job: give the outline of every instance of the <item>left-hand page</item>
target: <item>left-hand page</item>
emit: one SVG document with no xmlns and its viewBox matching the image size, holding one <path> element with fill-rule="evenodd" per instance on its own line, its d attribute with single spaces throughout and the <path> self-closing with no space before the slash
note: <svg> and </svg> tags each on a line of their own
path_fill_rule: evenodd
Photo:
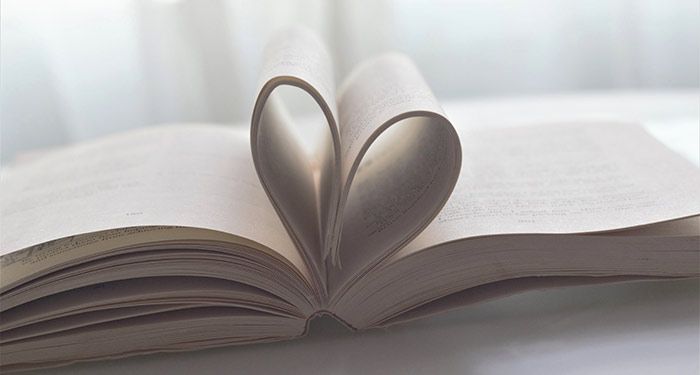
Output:
<svg viewBox="0 0 700 375">
<path fill-rule="evenodd" d="M 0 256 L 4 257 L 15 251 L 56 239 L 86 233 L 137 226 L 176 226 L 201 228 L 229 233 L 258 243 L 276 252 L 301 270 L 306 268 L 298 251 L 290 239 L 259 182 L 252 163 L 247 129 L 234 129 L 221 126 L 192 124 L 155 127 L 112 136 L 50 152 L 24 163 L 3 168 L 0 178 Z M 36 272 L 52 263 L 49 258 L 26 263 L 22 273 Z"/>
</svg>

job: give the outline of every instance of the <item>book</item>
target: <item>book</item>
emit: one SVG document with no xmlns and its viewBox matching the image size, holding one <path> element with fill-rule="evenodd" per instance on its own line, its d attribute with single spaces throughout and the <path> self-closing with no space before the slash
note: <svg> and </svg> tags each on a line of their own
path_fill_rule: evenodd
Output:
<svg viewBox="0 0 700 375">
<path fill-rule="evenodd" d="M 275 36 L 264 53 L 259 93 L 253 108 L 250 130 L 214 124 L 187 124 L 150 127 L 54 150 L 3 168 L 0 185 L 0 369 L 7 371 L 57 366 L 79 361 L 290 339 L 304 335 L 313 317 L 330 314 L 351 329 L 385 327 L 481 301 L 533 289 L 608 282 L 700 277 L 700 170 L 632 123 L 574 122 L 485 130 L 449 120 L 415 65 L 406 56 L 393 52 L 361 63 L 336 90 L 331 60 L 323 44 L 308 30 L 293 28 Z M 281 94 L 289 88 L 318 107 L 318 116 L 305 119 L 294 114 L 294 101 Z M 304 140 L 294 132 L 301 127 Z M 303 144 L 313 138 L 313 148 Z"/>
</svg>

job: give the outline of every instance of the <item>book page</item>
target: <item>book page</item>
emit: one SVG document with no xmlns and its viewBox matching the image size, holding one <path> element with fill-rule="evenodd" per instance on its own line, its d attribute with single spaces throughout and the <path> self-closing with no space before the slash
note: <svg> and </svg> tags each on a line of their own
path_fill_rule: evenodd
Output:
<svg viewBox="0 0 700 375">
<path fill-rule="evenodd" d="M 293 240 L 302 250 L 315 275 L 321 275 L 323 242 L 322 233 L 326 232 L 337 209 L 339 173 L 338 138 L 334 77 L 330 56 L 320 40 L 304 28 L 291 28 L 278 33 L 266 47 L 260 81 L 260 88 L 253 112 L 251 127 L 251 144 L 256 169 L 264 188 Z M 294 103 L 285 102 L 280 86 L 297 87 L 302 93 L 311 96 L 325 117 L 325 123 L 321 126 L 324 136 L 319 138 L 318 155 L 309 156 L 293 133 L 293 128 L 298 125 L 291 114 Z"/>
<path fill-rule="evenodd" d="M 578 233 L 615 230 L 692 216 L 700 214 L 700 170 L 662 145 L 637 125 L 606 123 L 574 123 L 472 131 L 461 129 L 462 146 L 465 154 L 459 181 L 452 196 L 434 222 L 395 257 L 399 258 L 438 244 L 468 237 L 525 233 Z"/>
<path fill-rule="evenodd" d="M 129 227 L 152 226 L 178 226 L 204 228 L 240 236 L 270 248 L 305 273 L 305 265 L 299 253 L 289 238 L 263 190 L 253 168 L 246 131 L 211 125 L 188 125 L 156 127 L 122 134 L 52 152 L 27 163 L 3 169 L 0 186 L 2 191 L 0 199 L 0 255 L 5 256 L 15 251 L 56 239 L 87 233 Z"/>
<path fill-rule="evenodd" d="M 407 57 L 399 54 L 387 54 L 362 64 L 347 79 L 339 94 L 340 131 L 342 163 L 341 176 L 344 189 L 341 194 L 342 228 L 336 261 L 341 259 L 342 269 L 334 270 L 330 277 L 337 284 L 395 251 L 411 239 L 431 221 L 450 194 L 457 178 L 461 159 L 459 140 L 457 135 L 419 71 Z"/>
</svg>

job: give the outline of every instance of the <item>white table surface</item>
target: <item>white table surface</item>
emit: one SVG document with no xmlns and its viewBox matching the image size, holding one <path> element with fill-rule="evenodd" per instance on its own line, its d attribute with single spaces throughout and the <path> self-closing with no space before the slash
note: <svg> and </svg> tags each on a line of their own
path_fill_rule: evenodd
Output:
<svg viewBox="0 0 700 375">
<path fill-rule="evenodd" d="M 83 363 L 44 372 L 62 374 L 134 374 L 143 373 L 198 374 L 238 373 L 331 374 L 449 373 L 480 374 L 700 374 L 700 286 L 697 280 L 680 281 L 644 282 L 575 287 L 529 292 L 464 308 L 433 317 L 386 329 L 351 333 L 329 318 L 314 320 L 309 336 L 299 340 L 268 344 L 220 348 L 193 352 L 159 354 L 107 361 Z M 699 91 L 647 93 L 596 93 L 533 98 L 491 99 L 447 102 L 444 107 L 457 126 L 499 126 L 567 120 L 618 120 L 642 122 L 656 136 L 675 150 L 698 164 L 700 135 Z"/>
</svg>

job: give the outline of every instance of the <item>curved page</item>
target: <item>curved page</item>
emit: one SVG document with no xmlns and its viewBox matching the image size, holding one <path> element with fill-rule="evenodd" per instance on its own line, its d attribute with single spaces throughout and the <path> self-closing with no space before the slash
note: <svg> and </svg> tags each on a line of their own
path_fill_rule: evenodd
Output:
<svg viewBox="0 0 700 375">
<path fill-rule="evenodd" d="M 361 276 L 370 267 L 397 251 L 422 231 L 434 218 L 450 196 L 458 177 L 461 163 L 461 147 L 456 131 L 447 119 L 433 94 L 417 69 L 409 59 L 399 54 L 387 54 L 367 62 L 356 69 L 340 90 L 339 102 L 342 167 L 341 217 L 335 232 L 338 243 L 336 256 L 343 266 L 331 273 L 331 289 L 336 291 Z"/>
<path fill-rule="evenodd" d="M 16 262 L 12 254 L 18 250 L 64 237 L 119 228 L 146 226 L 178 226 L 203 228 L 232 234 L 249 239 L 273 250 L 282 258 L 287 260 L 304 274 L 308 275 L 303 259 L 289 238 L 259 183 L 252 165 L 247 137 L 244 132 L 217 126 L 192 125 L 151 128 L 109 137 L 47 154 L 37 160 L 12 168 L 3 168 L 0 203 L 0 222 L 2 229 L 0 252 L 4 271 L 21 263 L 25 268 L 17 274 L 36 272 L 49 264 L 54 256 L 67 254 L 44 253 Z M 7 273 L 2 271 L 5 285 Z"/>
<path fill-rule="evenodd" d="M 470 131 L 461 128 L 465 160 L 457 187 L 437 219 L 417 238 L 397 254 L 397 258 L 443 243 L 470 237 L 510 234 L 557 233 L 583 233 L 616 230 L 700 215 L 700 170 L 667 148 L 637 125 L 618 123 L 560 123 L 526 127 Z"/>
<path fill-rule="evenodd" d="M 308 263 L 314 270 L 315 282 L 320 285 L 322 272 L 322 234 L 330 222 L 329 217 L 334 217 L 338 202 L 339 162 L 338 147 L 339 139 L 337 130 L 333 74 L 330 57 L 321 42 L 309 31 L 299 28 L 293 28 L 277 35 L 266 48 L 261 76 L 261 86 L 254 108 L 251 123 L 251 147 L 256 170 L 264 188 L 293 240 L 302 251 Z M 296 86 L 310 95 L 320 107 L 328 123 L 330 138 L 327 144 L 322 146 L 318 160 L 311 160 L 305 153 L 300 142 L 294 137 L 292 128 L 296 125 L 284 101 L 276 95 L 278 86 Z M 318 173 L 318 184 L 315 179 Z"/>
</svg>

